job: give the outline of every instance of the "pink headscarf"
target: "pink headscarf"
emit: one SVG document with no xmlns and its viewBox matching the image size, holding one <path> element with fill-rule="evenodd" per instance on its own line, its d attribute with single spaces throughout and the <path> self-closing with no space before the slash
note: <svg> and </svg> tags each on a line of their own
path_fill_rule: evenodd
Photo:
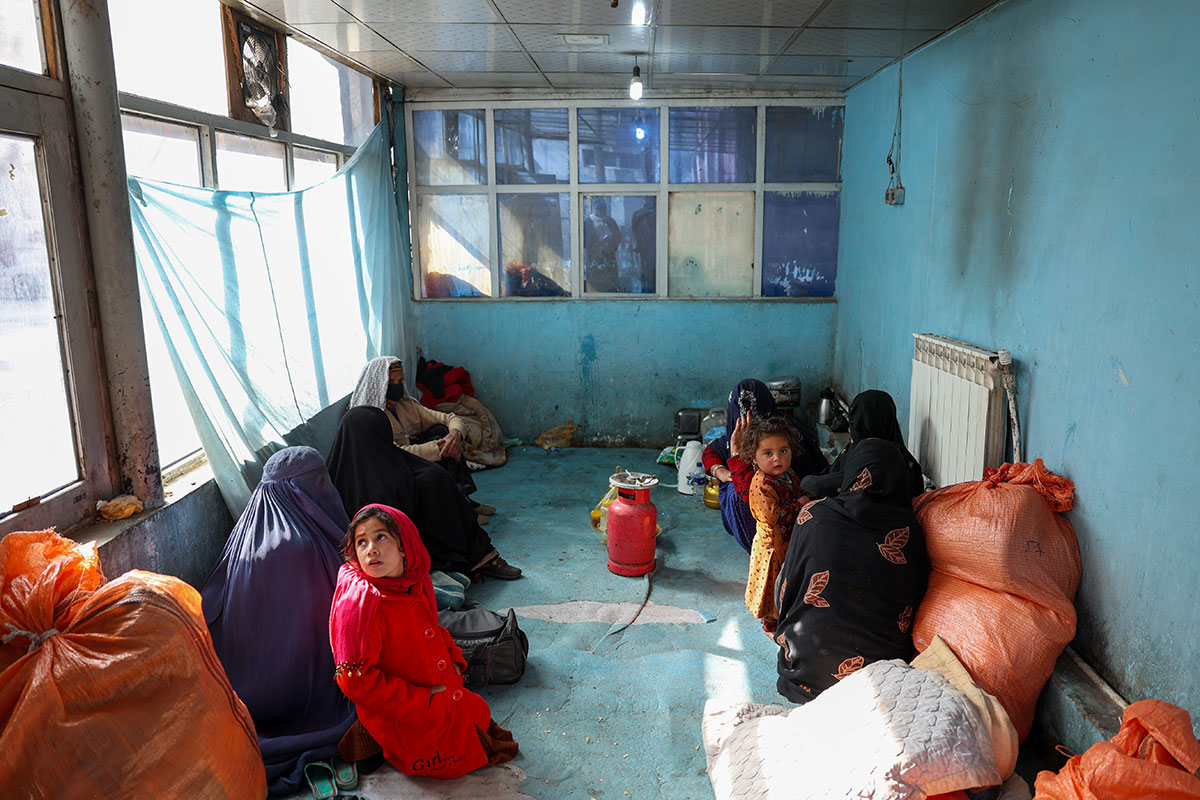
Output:
<svg viewBox="0 0 1200 800">
<path fill-rule="evenodd" d="M 332 606 L 333 612 L 330 619 L 330 639 L 336 664 L 356 664 L 362 661 L 366 634 L 382 595 L 393 595 L 422 593 L 435 617 L 437 610 L 430 572 L 431 560 L 414 524 L 407 515 L 397 509 L 379 504 L 372 504 L 363 508 L 379 508 L 391 516 L 399 528 L 400 540 L 405 556 L 405 572 L 399 577 L 374 578 L 362 571 L 356 559 L 340 568 Z"/>
</svg>

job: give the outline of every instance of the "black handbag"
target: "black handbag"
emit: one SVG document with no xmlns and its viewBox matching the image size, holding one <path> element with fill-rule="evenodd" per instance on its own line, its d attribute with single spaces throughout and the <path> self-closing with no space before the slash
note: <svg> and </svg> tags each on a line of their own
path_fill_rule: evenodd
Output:
<svg viewBox="0 0 1200 800">
<path fill-rule="evenodd" d="M 529 643 L 524 632 L 519 629 L 515 613 L 510 609 L 505 618 L 481 605 L 473 608 L 461 610 L 446 609 L 439 611 L 439 623 L 446 628 L 462 651 L 467 664 L 463 674 L 463 683 L 466 688 L 477 689 L 490 684 L 515 684 L 525 671 Z"/>
</svg>

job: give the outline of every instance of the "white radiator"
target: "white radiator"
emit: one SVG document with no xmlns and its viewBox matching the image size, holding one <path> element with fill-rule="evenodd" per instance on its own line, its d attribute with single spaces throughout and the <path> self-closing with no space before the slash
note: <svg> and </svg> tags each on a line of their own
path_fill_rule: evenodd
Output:
<svg viewBox="0 0 1200 800">
<path fill-rule="evenodd" d="M 1005 395 L 1000 372 L 997 366 L 998 353 L 932 334 L 914 334 L 915 346 L 912 369 L 908 446 L 920 461 L 925 472 L 938 487 L 982 479 L 985 468 L 999 466 L 1004 456 L 1006 415 Z"/>
</svg>

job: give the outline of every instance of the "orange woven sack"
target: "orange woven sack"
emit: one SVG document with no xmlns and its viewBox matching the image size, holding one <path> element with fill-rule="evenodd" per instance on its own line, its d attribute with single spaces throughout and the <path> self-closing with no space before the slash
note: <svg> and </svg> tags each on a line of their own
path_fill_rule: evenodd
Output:
<svg viewBox="0 0 1200 800">
<path fill-rule="evenodd" d="M 928 589 L 915 618 L 913 637 L 916 648 L 923 651 L 937 634 L 949 645 L 978 684 L 1002 703 L 1023 741 L 1031 729 L 1037 697 L 1052 673 L 1056 660 L 1075 634 L 1076 614 L 1073 603 L 1081 572 L 1078 544 L 1071 523 L 1059 513 L 1073 507 L 1073 483 L 1048 471 L 1040 458 L 1031 464 L 1005 464 L 982 481 L 954 485 L 920 496 L 914 506 L 923 528 L 932 569 Z"/>
<path fill-rule="evenodd" d="M 1194 737 L 1190 716 L 1186 710 L 1159 700 L 1142 700 L 1129 705 L 1124 712 L 1120 731 L 1108 742 L 1098 742 L 1083 754 L 1071 757 L 1058 774 L 1044 770 L 1036 776 L 1034 800 L 1131 800 L 1145 798 L 1160 800 L 1200 800 L 1200 742 Z"/>
<path fill-rule="evenodd" d="M 49 531 L 11 534 L 0 540 L 0 778 L 6 796 L 68 800 L 101 797 L 212 798 L 216 800 L 262 799 L 266 793 L 265 773 L 251 717 L 233 691 L 214 652 L 201 611 L 199 593 L 178 579 L 136 570 L 105 584 L 94 545 L 80 546 Z"/>
</svg>

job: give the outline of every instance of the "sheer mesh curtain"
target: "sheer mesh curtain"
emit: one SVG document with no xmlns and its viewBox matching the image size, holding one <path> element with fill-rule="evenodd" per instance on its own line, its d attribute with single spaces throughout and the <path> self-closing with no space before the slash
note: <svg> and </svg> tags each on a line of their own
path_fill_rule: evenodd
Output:
<svg viewBox="0 0 1200 800">
<path fill-rule="evenodd" d="M 402 352 L 401 294 L 409 260 L 393 187 L 389 132 L 386 121 L 377 126 L 359 150 L 332 179 L 299 192 L 272 194 L 208 190 L 129 178 L 138 271 L 155 319 L 161 328 L 202 443 L 230 512 L 237 518 L 260 478 L 264 461 L 283 446 L 306 444 L 326 454 L 343 405 L 365 361 L 375 356 Z"/>
</svg>

